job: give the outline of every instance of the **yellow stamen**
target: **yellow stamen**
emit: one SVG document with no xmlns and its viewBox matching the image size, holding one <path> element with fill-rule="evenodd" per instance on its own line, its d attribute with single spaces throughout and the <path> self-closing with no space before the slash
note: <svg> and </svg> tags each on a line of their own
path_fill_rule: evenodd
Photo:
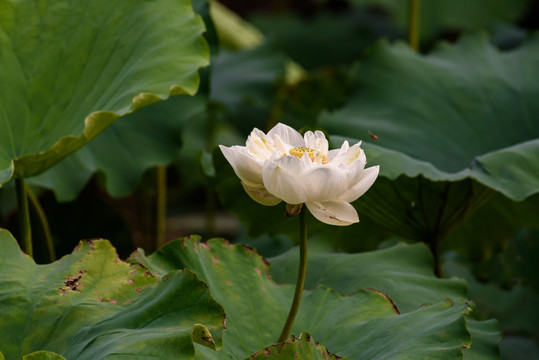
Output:
<svg viewBox="0 0 539 360">
<path fill-rule="evenodd" d="M 304 147 L 300 147 L 298 148 L 294 148 L 289 150 L 289 152 L 291 156 L 295 156 L 301 159 L 304 153 L 307 153 L 311 160 L 312 161 L 314 161 L 314 156 L 316 152 L 316 150 L 309 148 Z M 322 164 L 327 164 L 328 160 L 327 155 L 323 155 L 321 160 Z"/>
</svg>

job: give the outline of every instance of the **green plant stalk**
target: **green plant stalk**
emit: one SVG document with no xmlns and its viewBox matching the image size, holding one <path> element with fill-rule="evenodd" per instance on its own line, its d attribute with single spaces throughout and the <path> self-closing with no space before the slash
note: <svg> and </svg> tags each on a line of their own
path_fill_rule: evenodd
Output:
<svg viewBox="0 0 539 360">
<path fill-rule="evenodd" d="M 307 239 L 306 216 L 305 206 L 303 206 L 300 212 L 300 260 L 294 296 L 290 310 L 286 321 L 282 331 L 278 340 L 279 343 L 287 340 L 291 330 L 298 311 L 299 309 L 305 281 L 307 266 Z"/>
<path fill-rule="evenodd" d="M 166 166 L 157 166 L 156 171 L 156 192 L 157 190 L 156 199 L 156 248 L 160 248 L 165 242 L 166 223 L 167 193 L 167 170 Z"/>
<path fill-rule="evenodd" d="M 27 189 L 23 178 L 15 178 L 17 198 L 19 209 L 19 223 L 20 241 L 22 246 L 22 250 L 31 257 L 33 257 L 32 239 L 31 232 L 31 228 L 29 212 Z"/>
<path fill-rule="evenodd" d="M 217 204 L 215 190 L 207 185 L 205 193 L 205 233 L 208 238 L 213 237 L 216 232 Z M 217 104 L 213 102 L 209 102 L 207 106 L 207 112 L 205 132 L 205 142 L 206 152 L 207 150 L 210 154 L 216 142 L 217 108 Z"/>
<path fill-rule="evenodd" d="M 409 16 L 408 41 L 410 46 L 416 53 L 419 49 L 419 38 L 420 16 L 420 0 L 409 0 Z"/>
<path fill-rule="evenodd" d="M 45 213 L 38 199 L 30 187 L 26 185 L 26 188 L 28 199 L 40 223 L 43 236 L 45 240 L 45 247 L 47 251 L 48 258 L 50 262 L 54 262 L 56 259 L 54 244 L 50 230 L 50 227 Z"/>
</svg>

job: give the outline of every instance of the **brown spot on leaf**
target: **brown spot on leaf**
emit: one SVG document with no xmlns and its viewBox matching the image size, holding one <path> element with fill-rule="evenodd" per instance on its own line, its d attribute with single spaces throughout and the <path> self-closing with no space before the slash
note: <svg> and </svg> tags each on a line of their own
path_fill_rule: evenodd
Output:
<svg viewBox="0 0 539 360">
<path fill-rule="evenodd" d="M 143 290 L 140 288 L 136 288 L 137 293 L 138 292 L 141 292 Z"/>
<path fill-rule="evenodd" d="M 111 299 L 110 302 L 112 304 L 117 304 L 117 300 L 113 299 Z"/>
<path fill-rule="evenodd" d="M 219 258 L 218 260 L 217 256 L 213 256 L 212 258 L 212 262 L 215 263 L 219 263 Z"/>
<path fill-rule="evenodd" d="M 67 277 L 65 281 L 64 282 L 65 288 L 60 288 L 64 294 L 66 290 L 75 291 L 81 292 L 80 287 L 83 287 L 82 286 L 79 281 L 80 281 L 82 277 L 86 272 L 85 270 L 80 270 L 75 274 Z"/>
<path fill-rule="evenodd" d="M 209 251 L 210 249 L 209 245 L 206 243 L 202 242 L 201 241 L 200 246 L 204 248 L 204 249 Z"/>
<path fill-rule="evenodd" d="M 133 279 L 129 279 L 126 281 L 130 284 L 133 284 L 134 282 L 134 280 Z"/>
</svg>

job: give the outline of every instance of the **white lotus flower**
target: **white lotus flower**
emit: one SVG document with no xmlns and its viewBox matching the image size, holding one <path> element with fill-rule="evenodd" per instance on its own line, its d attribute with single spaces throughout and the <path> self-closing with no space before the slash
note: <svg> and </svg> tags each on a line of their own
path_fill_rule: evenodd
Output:
<svg viewBox="0 0 539 360">
<path fill-rule="evenodd" d="M 306 205 L 309 210 L 318 220 L 331 225 L 349 225 L 359 221 L 358 215 L 355 209 L 350 203 L 364 194 L 373 184 L 379 173 L 379 166 L 370 167 L 365 169 L 366 157 L 360 146 L 361 142 L 351 146 L 345 140 L 340 149 L 328 150 L 328 142 L 322 131 L 309 131 L 302 137 L 299 132 L 286 125 L 279 123 L 266 134 L 255 128 L 247 139 L 246 146 L 237 146 L 227 147 L 220 145 L 220 149 L 240 179 L 245 190 L 252 199 L 263 205 L 272 206 L 284 201 L 288 204 L 287 211 L 295 208 L 298 213 L 302 203 Z"/>
</svg>

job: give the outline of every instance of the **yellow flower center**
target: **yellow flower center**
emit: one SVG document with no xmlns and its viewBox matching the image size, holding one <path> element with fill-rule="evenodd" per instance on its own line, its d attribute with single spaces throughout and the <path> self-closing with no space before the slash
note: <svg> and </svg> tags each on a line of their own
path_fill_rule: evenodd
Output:
<svg viewBox="0 0 539 360">
<path fill-rule="evenodd" d="M 301 159 L 304 153 L 307 153 L 311 160 L 312 161 L 314 161 L 314 156 L 316 152 L 316 150 L 310 148 L 304 147 L 297 147 L 299 148 L 294 148 L 289 150 L 289 152 L 291 156 L 295 156 Z M 321 163 L 323 164 L 327 164 L 328 163 L 328 159 L 326 155 L 323 155 L 321 159 Z"/>
</svg>

